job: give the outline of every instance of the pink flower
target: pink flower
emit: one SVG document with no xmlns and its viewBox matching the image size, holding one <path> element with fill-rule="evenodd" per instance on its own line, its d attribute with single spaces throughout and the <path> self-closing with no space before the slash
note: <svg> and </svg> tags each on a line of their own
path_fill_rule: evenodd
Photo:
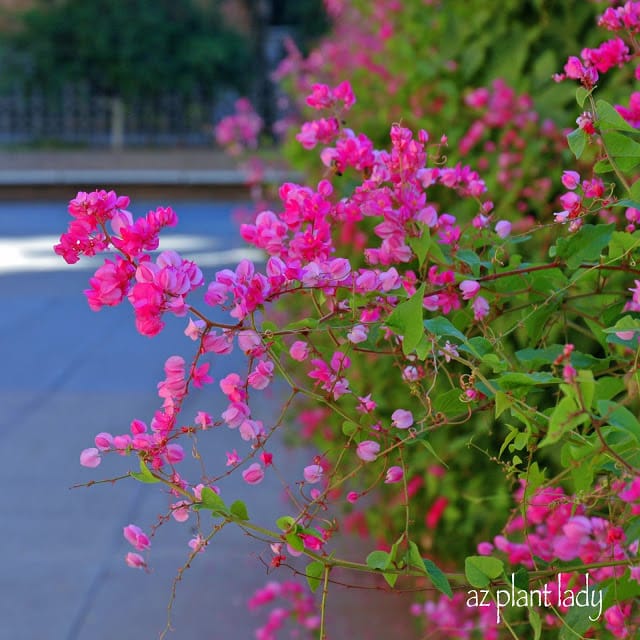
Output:
<svg viewBox="0 0 640 640">
<path fill-rule="evenodd" d="M 243 421 L 239 428 L 239 432 L 242 439 L 246 441 L 252 441 L 257 439 L 265 434 L 264 427 L 262 421 L 258 420 L 247 419 Z"/>
<path fill-rule="evenodd" d="M 240 348 L 245 354 L 260 356 L 264 350 L 260 336 L 254 330 L 243 330 L 238 333 L 238 344 Z"/>
<path fill-rule="evenodd" d="M 201 335 L 204 328 L 205 324 L 203 320 L 194 320 L 190 318 L 188 322 L 188 325 L 184 332 L 185 336 L 189 337 L 191 340 L 195 340 L 199 339 Z"/>
<path fill-rule="evenodd" d="M 634 502 L 640 500 L 640 477 L 636 477 L 624 490 L 619 493 L 619 498 L 626 502 Z"/>
<path fill-rule="evenodd" d="M 580 182 L 580 176 L 578 172 L 572 171 L 564 171 L 562 175 L 562 183 L 567 189 L 572 190 L 576 189 Z"/>
<path fill-rule="evenodd" d="M 227 452 L 226 453 L 227 460 L 226 465 L 227 466 L 233 466 L 239 464 L 241 461 L 241 459 L 237 453 L 238 452 L 234 449 L 231 453 Z"/>
<path fill-rule="evenodd" d="M 167 445 L 166 450 L 165 458 L 169 464 L 175 464 L 182 461 L 184 458 L 184 451 L 181 445 L 173 443 Z"/>
<path fill-rule="evenodd" d="M 230 428 L 236 428 L 241 425 L 244 420 L 250 416 L 250 408 L 243 402 L 232 402 L 222 414 L 222 418 Z"/>
<path fill-rule="evenodd" d="M 481 555 L 489 555 L 493 552 L 494 548 L 492 544 L 488 542 L 482 542 L 478 544 L 477 548 L 477 552 Z"/>
<path fill-rule="evenodd" d="M 101 462 L 100 451 L 96 448 L 92 447 L 83 450 L 80 455 L 80 464 L 85 467 L 94 468 L 98 466 Z"/>
<path fill-rule="evenodd" d="M 429 509 L 425 518 L 425 523 L 428 528 L 432 529 L 436 527 L 448 503 L 448 499 L 443 496 L 438 496 Z"/>
<path fill-rule="evenodd" d="M 414 421 L 413 416 L 411 411 L 401 409 L 397 409 L 391 416 L 392 420 L 392 426 L 401 429 L 406 429 L 412 426 Z"/>
<path fill-rule="evenodd" d="M 349 503 L 354 504 L 358 500 L 360 496 L 361 495 L 354 491 L 352 491 L 347 494 L 346 498 Z"/>
<path fill-rule="evenodd" d="M 365 462 L 371 462 L 375 460 L 380 450 L 380 444 L 374 441 L 368 440 L 360 442 L 357 446 L 356 452 L 358 457 Z"/>
<path fill-rule="evenodd" d="M 200 553 L 204 551 L 204 550 L 207 545 L 207 541 L 199 534 L 188 542 L 188 546 L 196 553 Z"/>
<path fill-rule="evenodd" d="M 248 379 L 249 385 L 256 389 L 261 390 L 267 387 L 269 384 L 273 375 L 274 367 L 274 363 L 269 360 L 265 360 L 258 362 L 255 369 L 249 374 Z"/>
<path fill-rule="evenodd" d="M 104 432 L 99 432 L 95 437 L 94 441 L 97 448 L 101 451 L 105 451 L 111 449 L 113 446 L 113 437 L 110 433 Z"/>
<path fill-rule="evenodd" d="M 300 534 L 300 537 L 305 547 L 313 551 L 320 551 L 322 548 L 324 543 L 323 540 L 314 535 L 306 534 Z"/>
<path fill-rule="evenodd" d="M 194 423 L 199 426 L 203 431 L 213 426 L 213 421 L 211 415 L 202 411 L 198 411 Z"/>
<path fill-rule="evenodd" d="M 481 320 L 488 315 L 490 308 L 488 303 L 486 299 L 482 296 L 478 296 L 473 300 L 472 306 L 474 313 L 474 318 L 477 322 Z"/>
<path fill-rule="evenodd" d="M 300 362 L 305 360 L 309 354 L 309 347 L 307 343 L 303 341 L 296 341 L 291 345 L 289 352 L 291 357 L 295 360 Z"/>
<path fill-rule="evenodd" d="M 193 383 L 196 388 L 202 388 L 206 384 L 213 383 L 213 378 L 207 374 L 210 367 L 210 363 L 204 363 L 196 367 L 195 367 L 191 374 Z"/>
<path fill-rule="evenodd" d="M 459 285 L 459 287 L 462 292 L 462 296 L 464 300 L 469 300 L 477 294 L 481 287 L 479 283 L 475 281 L 471 280 L 463 280 Z"/>
<path fill-rule="evenodd" d="M 502 239 L 503 239 L 509 236 L 511 232 L 512 226 L 510 222 L 506 220 L 501 220 L 496 224 L 495 229 L 496 234 Z"/>
<path fill-rule="evenodd" d="M 126 554 L 125 560 L 128 566 L 132 568 L 144 568 L 147 566 L 145 561 L 143 557 L 136 553 L 130 552 Z"/>
<path fill-rule="evenodd" d="M 305 467 L 303 471 L 303 475 L 306 482 L 313 484 L 318 482 L 322 479 L 323 471 L 322 465 L 314 464 Z"/>
<path fill-rule="evenodd" d="M 371 399 L 371 394 L 366 395 L 368 396 L 358 397 L 359 404 L 356 408 L 359 412 L 366 413 L 370 413 L 377 407 L 377 403 Z"/>
<path fill-rule="evenodd" d="M 366 341 L 368 334 L 368 328 L 363 325 L 359 324 L 355 325 L 347 335 L 348 340 L 353 344 L 357 344 Z"/>
<path fill-rule="evenodd" d="M 386 473 L 385 480 L 385 484 L 397 483 L 403 479 L 404 473 L 402 467 L 398 466 L 390 466 Z"/>
<path fill-rule="evenodd" d="M 245 470 L 242 473 L 243 478 L 247 484 L 254 485 L 259 483 L 263 481 L 264 475 L 264 471 L 259 463 L 253 463 Z"/>
<path fill-rule="evenodd" d="M 181 500 L 171 505 L 171 514 L 177 522 L 184 522 L 188 520 L 190 514 L 189 507 L 189 502 L 185 500 Z"/>
<path fill-rule="evenodd" d="M 140 551 L 143 551 L 150 548 L 150 541 L 146 534 L 136 525 L 130 524 L 123 528 L 123 534 L 126 540 L 135 548 Z"/>
</svg>

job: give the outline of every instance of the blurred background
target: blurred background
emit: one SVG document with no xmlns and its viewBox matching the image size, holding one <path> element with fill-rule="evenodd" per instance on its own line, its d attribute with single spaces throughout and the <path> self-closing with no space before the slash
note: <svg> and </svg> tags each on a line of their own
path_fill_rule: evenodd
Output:
<svg viewBox="0 0 640 640">
<path fill-rule="evenodd" d="M 0 142 L 2 146 L 71 148 L 92 146 L 129 147 L 168 145 L 192 147 L 211 145 L 213 125 L 232 110 L 238 96 L 248 96 L 268 128 L 286 109 L 269 75 L 284 56 L 284 41 L 290 37 L 303 51 L 329 27 L 321 0 L 127 0 L 0 0 Z"/>
</svg>

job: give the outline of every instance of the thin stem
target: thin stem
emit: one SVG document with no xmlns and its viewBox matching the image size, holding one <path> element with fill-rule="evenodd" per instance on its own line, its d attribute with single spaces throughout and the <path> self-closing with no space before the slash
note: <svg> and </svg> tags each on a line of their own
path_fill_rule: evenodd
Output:
<svg viewBox="0 0 640 640">
<path fill-rule="evenodd" d="M 331 566 L 325 563 L 324 572 L 324 576 L 322 597 L 321 604 L 321 618 L 319 636 L 319 640 L 326 640 L 326 604 L 328 593 L 328 587 L 329 577 Z"/>
</svg>

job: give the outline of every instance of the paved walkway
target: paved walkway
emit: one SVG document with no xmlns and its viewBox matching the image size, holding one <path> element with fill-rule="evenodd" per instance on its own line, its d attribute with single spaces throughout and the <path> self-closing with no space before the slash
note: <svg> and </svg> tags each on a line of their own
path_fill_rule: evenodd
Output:
<svg viewBox="0 0 640 640">
<path fill-rule="evenodd" d="M 153 575 L 126 568 L 122 558 L 129 549 L 122 536 L 122 527 L 131 522 L 147 527 L 167 511 L 167 497 L 154 487 L 129 482 L 69 490 L 73 485 L 126 472 L 130 459 L 111 456 L 96 470 L 83 469 L 78 463 L 79 450 L 91 445 L 95 432 L 125 432 L 132 417 L 148 420 L 159 404 L 155 389 L 166 356 L 186 348 L 182 321 L 172 323 L 164 334 L 151 341 L 135 334 L 127 305 L 95 314 L 89 310 L 82 294 L 91 271 L 64 266 L 50 251 L 57 235 L 67 226 L 66 195 L 51 202 L 0 202 L 0 349 L 3 365 L 0 369 L 0 496 L 0 640 L 111 640 L 115 638 L 153 640 L 164 626 L 171 583 L 186 556 L 190 526 L 169 522 L 153 540 Z M 259 616 L 248 615 L 245 597 L 270 578 L 290 578 L 287 569 L 268 577 L 259 557 L 265 545 L 226 529 L 185 575 L 174 608 L 174 629 L 168 640 L 251 640 Z M 334 588 L 329 597 L 330 640 L 412 640 L 407 599 L 372 591 Z M 206 278 L 242 250 L 231 216 L 234 204 L 208 201 L 197 203 L 172 202 L 182 219 L 172 243 L 200 261 L 203 257 Z M 275 516 L 287 512 L 280 483 L 271 475 L 258 492 L 237 479 L 226 487 L 227 495 L 246 500 L 252 517 L 271 527 Z M 224 460 L 224 452 L 243 445 L 234 431 L 222 428 L 208 432 L 199 445 L 206 459 Z M 310 455 L 273 446 L 279 465 L 289 479 L 298 478 Z M 187 419 L 201 409 L 218 415 L 223 407 L 213 390 L 185 408 Z M 238 362 L 214 362 L 213 376 L 218 379 L 238 366 Z M 15 155 L 15 164 L 29 170 L 25 156 Z M 364 546 L 352 558 L 362 560 L 368 547 Z M 264 411 L 276 410 L 275 404 L 265 403 Z M 71 167 L 71 156 L 66 156 L 65 167 Z"/>
<path fill-rule="evenodd" d="M 34 197 L 39 199 L 56 198 L 73 188 L 89 190 L 98 187 L 121 189 L 125 188 L 133 194 L 144 197 L 153 187 L 161 187 L 163 192 L 185 197 L 247 198 L 246 174 L 238 162 L 217 150 L 204 148 L 188 149 L 127 149 L 120 151 L 105 149 L 70 151 L 0 151 L 0 200 Z M 286 168 L 286 164 L 275 157 L 267 162 L 265 182 L 278 183 L 300 177 Z"/>
</svg>

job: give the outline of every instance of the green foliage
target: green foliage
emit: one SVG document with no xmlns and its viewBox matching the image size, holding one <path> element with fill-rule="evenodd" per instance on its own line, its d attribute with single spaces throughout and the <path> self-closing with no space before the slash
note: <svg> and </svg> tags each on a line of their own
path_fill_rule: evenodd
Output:
<svg viewBox="0 0 640 640">
<path fill-rule="evenodd" d="M 107 95 L 124 97 L 170 93 L 187 94 L 197 89 L 209 94 L 214 93 L 221 85 L 241 87 L 250 76 L 248 46 L 242 37 L 224 25 L 219 15 L 212 9 L 204 10 L 192 0 L 167 0 L 115 2 L 111 0 L 65 0 L 57 3 L 40 2 L 23 14 L 21 28 L 14 34 L 6 34 L 7 45 L 23 62 L 21 69 L 13 69 L 14 75 L 21 72 L 26 80 L 41 87 L 56 87 L 67 81 L 85 81 L 97 92 Z"/>
<path fill-rule="evenodd" d="M 504 564 L 498 559 L 493 557 L 477 556 L 468 556 L 465 560 L 465 575 L 470 585 L 477 588 L 485 588 L 495 579 L 499 577 L 504 571 Z"/>
</svg>

